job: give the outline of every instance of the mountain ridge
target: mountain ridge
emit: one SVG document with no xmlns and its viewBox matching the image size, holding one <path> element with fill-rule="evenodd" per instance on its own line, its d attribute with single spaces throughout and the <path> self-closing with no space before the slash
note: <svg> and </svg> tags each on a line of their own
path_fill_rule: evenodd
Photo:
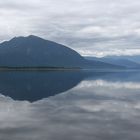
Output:
<svg viewBox="0 0 140 140">
<path fill-rule="evenodd" d="M 94 60 L 105 62 L 111 64 L 122 66 L 125 66 L 127 68 L 137 68 L 135 69 L 140 68 L 140 64 L 136 62 L 132 59 L 128 57 L 124 58 L 126 57 L 120 56 L 121 57 L 117 56 L 106 56 L 104 57 L 99 58 L 95 57 L 84 57 L 89 60 L 93 60 L 96 61 Z"/>
<path fill-rule="evenodd" d="M 21 37 L 15 37 L 8 41 L 4 41 L 4 42 L 0 44 L 0 67 L 53 67 L 76 68 L 94 68 L 98 69 L 99 68 L 101 69 L 106 68 L 104 69 L 113 68 L 122 68 L 119 66 L 113 65 L 98 61 L 91 61 L 87 60 L 74 50 L 64 45 L 51 41 L 43 39 L 39 37 L 32 35 L 30 35 L 26 37 L 19 36 Z"/>
</svg>

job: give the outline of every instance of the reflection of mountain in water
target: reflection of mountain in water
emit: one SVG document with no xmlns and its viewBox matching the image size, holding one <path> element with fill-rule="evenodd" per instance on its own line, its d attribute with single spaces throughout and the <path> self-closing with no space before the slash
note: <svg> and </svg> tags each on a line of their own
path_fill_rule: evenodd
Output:
<svg viewBox="0 0 140 140">
<path fill-rule="evenodd" d="M 84 73 L 80 71 L 71 71 L 67 72 L 62 71 L 58 71 L 50 72 L 52 71 L 44 72 L 18 72 L 15 71 L 11 72 L 0 72 L 0 93 L 6 96 L 8 96 L 14 99 L 15 100 L 27 100 L 32 102 L 40 99 L 50 97 L 48 96 L 53 96 L 57 94 L 68 90 L 74 87 L 75 86 L 82 80 L 89 75 L 88 73 Z"/>
<path fill-rule="evenodd" d="M 102 72 L 82 71 L 59 71 L 35 72 L 29 72 L 25 71 L 21 72 L 14 71 L 8 72 L 0 72 L 0 93 L 6 96 L 8 96 L 14 99 L 15 100 L 27 100 L 31 102 L 32 102 L 58 94 L 66 91 L 74 87 L 83 80 L 86 79 L 91 80 L 89 79 L 95 80 L 100 79 L 113 82 L 116 81 L 122 81 L 120 82 L 127 81 L 131 81 L 140 82 L 140 74 L 135 72 L 136 73 L 130 72 L 122 72 L 112 73 Z"/>
</svg>

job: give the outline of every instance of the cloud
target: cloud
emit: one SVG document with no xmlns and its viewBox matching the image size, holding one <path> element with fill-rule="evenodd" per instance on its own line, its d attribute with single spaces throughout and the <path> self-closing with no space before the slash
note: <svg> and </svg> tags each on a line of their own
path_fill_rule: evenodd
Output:
<svg viewBox="0 0 140 140">
<path fill-rule="evenodd" d="M 139 120 L 140 114 L 139 112 L 140 108 L 139 98 L 139 93 L 140 83 L 138 82 L 113 82 L 100 79 L 95 80 L 86 80 L 81 83 L 76 87 L 66 92 L 60 94 L 56 96 L 45 99 L 32 103 L 25 101 L 15 101 L 8 97 L 0 96 L 0 131 L 1 139 L 6 140 L 32 140 L 32 139 L 36 140 L 40 139 L 59 140 L 65 139 L 82 140 L 88 139 L 89 140 L 101 140 L 103 139 L 112 140 L 112 138 L 118 140 L 125 139 L 130 140 L 135 139 L 139 139 L 140 134 L 139 133 L 140 124 Z"/>
<path fill-rule="evenodd" d="M 140 49 L 139 45 L 140 41 L 140 21 L 139 16 L 140 10 L 139 8 L 140 4 L 139 0 L 133 0 L 135 1 L 127 0 L 122 1 L 120 0 L 68 0 L 67 1 L 63 0 L 31 0 L 29 1 L 25 0 L 21 2 L 17 0 L 8 0 L 6 1 L 0 1 L 0 20 L 3 22 L 0 22 L 0 31 L 1 29 L 0 38 L 1 41 L 10 39 L 14 36 L 17 36 L 33 34 L 64 44 L 78 51 L 83 55 L 95 55 L 99 56 L 110 55 L 114 54 L 117 55 L 135 55 L 135 51 L 130 50 L 138 50 L 139 55 Z M 130 53 L 125 50 L 129 49 Z"/>
</svg>

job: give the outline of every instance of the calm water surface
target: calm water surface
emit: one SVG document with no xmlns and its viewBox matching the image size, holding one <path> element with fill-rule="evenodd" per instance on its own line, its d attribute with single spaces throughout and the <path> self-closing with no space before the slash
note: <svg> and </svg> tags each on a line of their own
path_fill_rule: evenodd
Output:
<svg viewBox="0 0 140 140">
<path fill-rule="evenodd" d="M 140 138 L 140 72 L 118 72 L 114 73 L 85 71 L 71 71 L 67 72 L 63 71 L 53 72 L 50 71 L 46 72 L 16 72 L 0 72 L 0 140 L 139 140 Z"/>
</svg>

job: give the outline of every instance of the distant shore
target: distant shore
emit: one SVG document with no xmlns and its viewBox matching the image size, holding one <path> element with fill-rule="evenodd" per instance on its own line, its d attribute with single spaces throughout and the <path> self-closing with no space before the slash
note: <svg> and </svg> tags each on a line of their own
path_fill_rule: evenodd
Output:
<svg viewBox="0 0 140 140">
<path fill-rule="evenodd" d="M 0 67 L 0 71 L 58 71 L 73 70 L 81 70 L 81 68 L 77 67 Z"/>
</svg>

